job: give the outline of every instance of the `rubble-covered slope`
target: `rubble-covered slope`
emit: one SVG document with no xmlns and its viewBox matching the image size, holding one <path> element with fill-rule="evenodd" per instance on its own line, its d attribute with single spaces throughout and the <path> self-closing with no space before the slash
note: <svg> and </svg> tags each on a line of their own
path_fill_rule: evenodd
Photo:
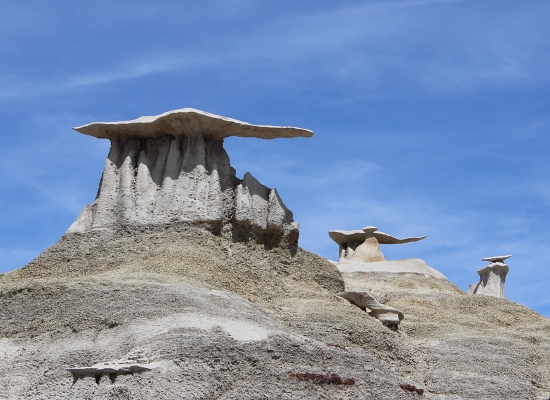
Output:
<svg viewBox="0 0 550 400">
<path fill-rule="evenodd" d="M 205 398 L 243 399 L 268 398 L 407 398 L 399 386 L 401 378 L 391 370 L 393 364 L 412 362 L 399 336 L 334 294 L 344 289 L 341 277 L 333 265 L 321 257 L 300 249 L 293 256 L 289 250 L 265 248 L 255 243 L 235 243 L 197 228 L 180 226 L 145 232 L 97 232 L 67 237 L 48 249 L 38 258 L 23 268 L 4 275 L 0 281 L 0 332 L 2 339 L 0 372 L 0 398 L 110 398 Z M 122 358 L 138 351 L 162 365 L 154 370 L 111 376 L 100 371 L 74 380 L 67 368 L 86 367 Z M 355 381 L 354 385 L 323 384 L 313 380 L 300 380 L 291 374 L 337 374 Z"/>
<path fill-rule="evenodd" d="M 429 392 L 446 395 L 441 398 L 462 399 L 548 399 L 550 395 L 550 320 L 528 308 L 502 298 L 482 295 L 467 295 L 447 280 L 432 277 L 427 274 L 376 272 L 342 273 L 347 290 L 364 290 L 370 292 L 386 305 L 397 308 L 406 315 L 399 327 L 402 337 L 418 355 L 416 371 L 422 375 L 422 379 Z M 398 263 L 417 262 L 417 260 L 400 260 Z"/>
<path fill-rule="evenodd" d="M 179 225 L 151 231 L 99 232 L 66 237 L 25 267 L 2 276 L 0 282 L 0 398 L 142 399 L 153 398 L 254 399 L 258 398 L 395 399 L 420 395 L 398 388 L 405 383 L 424 389 L 423 398 L 450 399 L 544 398 L 548 392 L 548 375 L 544 375 L 549 353 L 549 321 L 530 310 L 503 299 L 464 295 L 446 280 L 403 274 L 377 277 L 385 283 L 369 287 L 379 300 L 406 313 L 398 332 L 394 332 L 335 294 L 345 289 L 338 270 L 325 259 L 300 249 L 293 255 L 288 249 L 267 249 L 254 242 L 232 242 L 196 227 Z M 74 377 L 67 368 L 87 367 L 127 357 L 130 353 L 142 354 L 155 368 L 129 373 L 108 373 L 102 370 Z M 328 384 L 302 374 L 336 375 L 353 380 L 354 385 Z"/>
</svg>

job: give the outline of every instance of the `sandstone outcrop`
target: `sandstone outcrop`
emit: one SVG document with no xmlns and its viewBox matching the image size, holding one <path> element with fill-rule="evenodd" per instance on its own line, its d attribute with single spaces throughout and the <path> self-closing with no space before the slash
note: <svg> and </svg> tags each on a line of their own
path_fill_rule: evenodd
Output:
<svg viewBox="0 0 550 400">
<path fill-rule="evenodd" d="M 405 315 L 400 311 L 392 307 L 387 306 L 378 302 L 369 292 L 363 291 L 361 292 L 340 292 L 338 295 L 344 298 L 364 311 L 368 308 L 371 311 L 367 312 L 373 317 L 381 321 L 385 325 L 396 331 L 398 326 Z"/>
<path fill-rule="evenodd" d="M 487 261 L 491 263 L 485 267 L 477 270 L 481 280 L 476 284 L 471 284 L 468 291 L 469 294 L 481 294 L 485 295 L 505 298 L 504 284 L 509 268 L 503 261 L 511 257 L 511 255 L 507 255 L 503 256 L 498 256 L 482 258 L 482 261 Z"/>
<path fill-rule="evenodd" d="M 405 238 L 399 239 L 385 233 L 378 231 L 376 227 L 371 226 L 367 226 L 360 230 L 353 230 L 349 231 L 341 230 L 334 230 L 329 232 L 329 237 L 339 245 L 339 260 L 343 259 L 360 262 L 368 262 L 385 261 L 386 259 L 380 249 L 379 244 L 399 244 L 420 241 L 428 236 Z"/>
<path fill-rule="evenodd" d="M 252 137 L 267 139 L 300 137 L 311 137 L 313 132 L 300 128 L 254 125 L 189 108 L 185 108 L 150 117 L 143 117 L 130 121 L 91 124 L 75 128 L 80 133 L 111 140 L 111 148 L 105 164 L 96 199 L 91 205 L 87 205 L 69 228 L 67 234 L 145 226 L 150 227 L 178 223 L 199 225 L 237 240 L 255 239 L 259 242 L 286 247 L 296 247 L 299 233 L 299 226 L 275 189 L 270 189 L 259 182 L 248 172 L 242 180 L 237 178 L 223 147 L 223 139 L 229 136 Z"/>
</svg>

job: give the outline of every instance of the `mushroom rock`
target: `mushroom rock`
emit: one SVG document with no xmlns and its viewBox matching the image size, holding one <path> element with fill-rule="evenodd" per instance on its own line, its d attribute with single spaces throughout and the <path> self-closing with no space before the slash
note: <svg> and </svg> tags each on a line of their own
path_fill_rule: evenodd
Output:
<svg viewBox="0 0 550 400">
<path fill-rule="evenodd" d="M 357 280 L 362 280 L 366 274 L 412 274 L 448 280 L 442 273 L 427 265 L 423 260 L 417 259 L 394 260 L 390 261 L 386 259 L 380 248 L 380 244 L 399 244 L 420 241 L 428 236 L 404 238 L 400 239 L 379 231 L 375 226 L 367 226 L 360 230 L 334 230 L 329 232 L 329 237 L 339 245 L 339 259 L 337 266 L 346 283 L 346 288 L 350 285 L 354 286 Z"/>
<path fill-rule="evenodd" d="M 349 302 L 366 311 L 367 308 L 371 310 L 368 314 L 380 320 L 385 325 L 395 330 L 405 315 L 401 311 L 378 302 L 370 293 L 365 291 L 355 292 L 349 291 L 351 292 L 342 292 L 337 294 L 349 301 Z"/>
<path fill-rule="evenodd" d="M 367 226 L 360 230 L 353 230 L 349 231 L 341 230 L 334 230 L 329 232 L 329 236 L 339 245 L 339 258 L 359 262 L 370 262 L 385 261 L 386 259 L 380 249 L 379 244 L 399 244 L 420 241 L 428 236 L 405 238 L 399 239 L 385 233 L 378 231 L 376 227 L 371 226 Z"/>
<path fill-rule="evenodd" d="M 229 235 L 238 240 L 253 238 L 260 242 L 292 248 L 297 242 L 300 227 L 293 220 L 292 212 L 285 206 L 276 190 L 262 185 L 248 172 L 242 180 L 237 178 L 223 145 L 224 138 L 231 136 L 271 139 L 278 138 L 311 137 L 314 132 L 301 128 L 255 125 L 189 108 L 185 108 L 153 116 L 145 116 L 131 121 L 90 123 L 73 129 L 83 134 L 111 140 L 111 145 L 95 201 L 85 207 L 65 234 L 72 234 L 103 230 L 113 230 L 133 226 L 156 226 L 177 223 L 189 223 L 202 226 L 213 231 Z"/>
<path fill-rule="evenodd" d="M 380 249 L 379 243 L 375 237 L 370 237 L 365 239 L 365 241 L 356 248 L 353 254 L 349 260 L 362 262 L 360 261 L 370 262 L 381 261 L 385 261 L 386 259 Z"/>
<path fill-rule="evenodd" d="M 468 294 L 480 294 L 505 298 L 504 285 L 506 276 L 510 268 L 503 261 L 511 257 L 511 255 L 506 255 L 504 256 L 499 256 L 483 258 L 480 260 L 490 262 L 490 264 L 485 267 L 478 270 L 477 271 L 480 276 L 480 281 L 476 284 L 471 284 L 468 291 Z"/>
</svg>

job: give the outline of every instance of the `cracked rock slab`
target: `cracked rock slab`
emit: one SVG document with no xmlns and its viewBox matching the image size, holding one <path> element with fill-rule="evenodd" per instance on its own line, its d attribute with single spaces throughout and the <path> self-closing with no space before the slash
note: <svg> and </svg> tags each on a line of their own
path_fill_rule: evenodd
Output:
<svg viewBox="0 0 550 400">
<path fill-rule="evenodd" d="M 371 226 L 367 226 L 360 230 L 353 230 L 349 231 L 341 230 L 334 230 L 329 232 L 329 237 L 339 245 L 339 256 L 340 260 L 350 260 L 360 262 L 374 262 L 385 261 L 386 259 L 380 248 L 379 244 L 400 244 L 419 241 L 428 236 L 404 238 L 400 239 L 379 231 L 377 227 Z"/>
<path fill-rule="evenodd" d="M 395 326 L 399 325 L 404 316 L 403 312 L 394 308 L 390 307 L 378 302 L 369 292 L 364 291 L 360 292 L 341 292 L 337 294 L 344 298 L 361 309 L 370 309 L 369 315 L 374 317 L 381 321 L 384 325 Z"/>
</svg>

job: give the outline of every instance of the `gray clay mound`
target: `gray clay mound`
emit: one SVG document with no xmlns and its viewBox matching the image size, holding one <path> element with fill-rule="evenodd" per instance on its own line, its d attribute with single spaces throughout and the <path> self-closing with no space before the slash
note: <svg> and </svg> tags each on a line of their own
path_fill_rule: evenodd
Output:
<svg viewBox="0 0 550 400">
<path fill-rule="evenodd" d="M 550 321 L 532 310 L 502 298 L 480 295 L 468 295 L 446 280 L 420 274 L 377 272 L 355 272 L 343 274 L 347 290 L 363 290 L 371 292 L 385 305 L 399 309 L 406 315 L 399 327 L 403 338 L 417 353 L 417 371 L 422 371 L 423 380 L 435 399 L 435 394 L 445 394 L 446 398 L 474 398 L 493 399 L 503 398 L 548 399 L 550 390 Z"/>
<path fill-rule="evenodd" d="M 268 251 L 256 243 L 228 243 L 225 239 L 197 228 L 180 228 L 130 234 L 104 233 L 72 236 L 61 240 L 24 268 L 3 276 L 0 303 L 4 357 L 0 377 L 0 395 L 15 398 L 28 394 L 32 398 L 160 398 L 202 398 L 253 399 L 269 392 L 269 398 L 407 398 L 399 386 L 400 378 L 390 370 L 392 362 L 411 362 L 397 335 L 334 294 L 343 288 L 341 277 L 333 265 L 324 259 L 300 249 L 292 256 L 289 250 L 273 249 Z M 65 369 L 91 366 L 125 357 L 132 353 L 141 353 L 156 368 L 129 373 L 114 373 L 110 370 L 95 369 L 74 377 Z M 335 374 L 355 381 L 354 385 L 323 383 L 300 373 L 326 375 Z M 383 348 L 390 345 L 396 353 L 384 354 Z M 148 362 L 139 366 L 147 369 Z"/>
<path fill-rule="evenodd" d="M 406 313 L 397 333 L 335 294 L 345 288 L 339 273 L 329 261 L 303 250 L 269 249 L 255 242 L 235 243 L 198 228 L 178 226 L 149 232 L 108 232 L 77 235 L 61 240 L 28 265 L 1 278 L 0 310 L 3 360 L 0 370 L 0 398 L 119 398 L 131 399 L 152 398 L 256 399 L 269 392 L 268 398 L 386 399 L 411 398 L 398 384 L 408 383 L 424 389 L 423 398 L 491 399 L 504 398 L 542 398 L 548 390 L 549 321 L 532 311 L 504 299 L 481 296 L 467 296 L 447 281 L 426 276 L 369 273 L 367 289 L 378 295 L 379 300 Z M 141 371 L 112 374 L 101 368 L 74 377 L 67 369 L 89 367 L 139 353 L 149 362 L 140 364 Z M 353 379 L 354 385 L 327 384 L 314 379 L 315 374 Z"/>
</svg>

